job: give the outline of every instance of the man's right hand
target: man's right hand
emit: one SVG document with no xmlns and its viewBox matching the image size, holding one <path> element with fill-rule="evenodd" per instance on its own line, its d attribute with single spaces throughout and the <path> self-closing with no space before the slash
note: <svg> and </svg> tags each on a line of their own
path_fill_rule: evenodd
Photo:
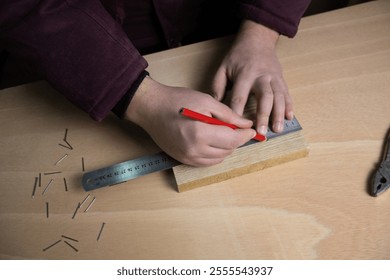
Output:
<svg viewBox="0 0 390 280">
<path fill-rule="evenodd" d="M 183 163 L 195 166 L 210 166 L 221 162 L 237 148 L 250 140 L 256 134 L 255 130 L 251 129 L 253 123 L 235 113 L 227 106 L 218 101 L 207 94 L 186 88 L 166 86 L 148 77 L 146 77 L 141 84 L 135 94 L 125 114 L 125 119 L 131 121 L 140 126 L 147 132 L 161 149 L 177 160 Z M 238 126 L 240 129 L 234 130 L 228 127 L 207 124 L 185 118 L 179 114 L 179 110 L 184 107 Z"/>
</svg>

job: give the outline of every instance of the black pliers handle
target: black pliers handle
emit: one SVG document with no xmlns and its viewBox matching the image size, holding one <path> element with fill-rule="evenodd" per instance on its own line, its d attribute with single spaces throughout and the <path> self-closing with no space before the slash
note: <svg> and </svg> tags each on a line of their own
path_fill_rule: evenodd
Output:
<svg viewBox="0 0 390 280">
<path fill-rule="evenodd" d="M 383 160 L 380 165 L 373 178 L 373 183 L 371 187 L 371 195 L 373 196 L 377 196 L 381 194 L 387 190 L 390 186 L 390 131 L 389 131 L 386 144 L 385 145 Z"/>
</svg>

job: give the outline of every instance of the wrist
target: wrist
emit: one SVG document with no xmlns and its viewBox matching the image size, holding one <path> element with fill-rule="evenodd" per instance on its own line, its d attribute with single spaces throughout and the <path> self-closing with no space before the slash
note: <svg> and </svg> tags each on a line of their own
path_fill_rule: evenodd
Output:
<svg viewBox="0 0 390 280">
<path fill-rule="evenodd" d="M 261 40 L 262 44 L 268 43 L 270 46 L 275 47 L 279 37 L 279 33 L 278 32 L 259 23 L 249 20 L 244 20 L 241 25 L 239 34 L 242 36 L 249 36 L 255 39 Z"/>
<path fill-rule="evenodd" d="M 112 112 L 116 115 L 121 119 L 125 119 L 125 113 L 136 91 L 146 76 L 150 75 L 149 74 L 146 70 L 144 70 L 133 83 L 129 90 L 125 93 L 122 97 L 112 109 Z"/>
<path fill-rule="evenodd" d="M 124 114 L 124 119 L 132 122 L 142 127 L 143 120 L 145 119 L 147 112 L 152 112 L 153 110 L 154 99 L 153 97 L 156 91 L 156 88 L 158 83 L 152 79 L 148 76 L 146 76 L 139 85 L 133 96 L 132 100 L 128 106 Z"/>
</svg>

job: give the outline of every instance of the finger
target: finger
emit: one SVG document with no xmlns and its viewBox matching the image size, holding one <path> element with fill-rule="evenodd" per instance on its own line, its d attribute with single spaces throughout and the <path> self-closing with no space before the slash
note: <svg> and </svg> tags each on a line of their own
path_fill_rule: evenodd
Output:
<svg viewBox="0 0 390 280">
<path fill-rule="evenodd" d="M 272 110 L 273 104 L 273 99 L 274 97 L 271 85 L 267 79 L 259 79 L 254 90 L 257 98 L 256 126 L 256 129 L 260 134 L 265 135 L 267 132 L 269 122 L 269 118 Z"/>
<path fill-rule="evenodd" d="M 211 112 L 213 117 L 225 122 L 235 125 L 240 128 L 249 128 L 253 126 L 253 122 L 251 120 L 244 118 L 241 116 L 235 113 L 232 109 L 225 105 L 221 103 L 217 103 L 219 104 L 214 104 L 214 107 L 212 108 L 212 112 Z"/>
<path fill-rule="evenodd" d="M 183 163 L 195 166 L 210 166 L 222 162 L 225 158 L 233 153 L 235 149 L 251 140 L 256 133 L 253 129 L 240 129 L 234 130 L 227 127 L 215 126 L 210 130 L 212 125 L 204 124 L 206 127 L 202 136 L 207 142 L 206 144 L 200 146 L 196 145 L 190 149 L 192 151 L 187 151 L 188 154 L 182 159 Z M 201 142 L 202 142 L 202 139 L 197 139 Z"/>
<path fill-rule="evenodd" d="M 185 164 L 197 167 L 206 167 L 218 164 L 222 162 L 225 158 L 226 157 L 218 158 L 207 158 L 201 157 L 192 160 L 188 162 L 185 162 Z"/>
<path fill-rule="evenodd" d="M 212 82 L 212 94 L 214 98 L 220 101 L 223 99 L 225 92 L 226 87 L 228 80 L 227 76 L 226 75 L 226 69 L 224 66 L 220 66 L 216 73 Z"/>
<path fill-rule="evenodd" d="M 230 128 L 225 127 L 221 127 L 217 129 L 214 129 L 216 135 L 209 141 L 209 145 L 214 148 L 225 151 L 226 152 L 220 151 L 220 156 L 226 156 L 233 152 L 234 150 L 243 145 L 256 136 L 256 131 L 252 129 L 236 129 L 234 130 Z"/>
<path fill-rule="evenodd" d="M 293 107 L 293 102 L 292 98 L 289 93 L 288 90 L 285 96 L 285 115 L 288 120 L 292 120 L 294 116 Z"/>
<path fill-rule="evenodd" d="M 248 99 L 249 94 L 251 90 L 252 84 L 248 78 L 244 77 L 238 77 L 234 82 L 232 90 L 232 96 L 230 104 L 231 109 L 237 114 L 241 116 L 243 115 L 244 109 Z"/>
<path fill-rule="evenodd" d="M 272 130 L 275 132 L 281 132 L 283 129 L 284 123 L 284 119 L 286 114 L 285 107 L 285 99 L 287 88 L 282 80 L 273 80 L 271 81 L 271 85 L 273 92 L 273 99 L 272 120 Z"/>
</svg>

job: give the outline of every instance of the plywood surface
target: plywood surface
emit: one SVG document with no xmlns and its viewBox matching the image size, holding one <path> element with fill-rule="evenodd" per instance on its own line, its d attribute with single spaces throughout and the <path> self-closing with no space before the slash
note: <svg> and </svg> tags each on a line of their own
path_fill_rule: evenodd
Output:
<svg viewBox="0 0 390 280">
<path fill-rule="evenodd" d="M 84 157 L 85 170 L 92 170 L 160 150 L 141 129 L 110 118 L 98 124 L 71 105 L 44 82 L 0 91 L 0 259 L 390 259 L 390 192 L 374 199 L 367 194 L 371 176 L 380 159 L 383 142 L 390 125 L 389 111 L 390 97 L 390 1 L 374 1 L 366 4 L 303 19 L 297 37 L 293 39 L 282 38 L 278 45 L 278 51 L 305 139 L 310 145 L 310 156 L 188 192 L 178 193 L 172 171 L 156 173 L 119 185 L 90 192 L 87 204 L 95 197 L 95 202 L 86 213 L 86 204 L 72 217 L 77 206 L 88 194 L 83 191 L 79 181 L 83 173 L 81 161 Z M 151 75 L 162 82 L 206 90 L 213 69 L 230 39 L 226 39 L 197 44 L 147 56 Z M 35 197 L 31 198 L 35 177 L 48 171 L 62 171 L 52 175 L 44 175 Z M 71 150 L 59 146 L 68 127 L 68 140 L 75 149 Z M 70 242 L 78 251 L 66 244 L 63 235 L 79 240 Z M 46 193 L 41 194 L 51 178 L 53 182 Z M 67 157 L 59 165 L 54 163 L 67 153 Z M 44 252 L 43 250 L 58 240 L 62 241 Z M 96 239 L 104 222 L 104 228 L 99 240 Z M 49 202 L 49 218 L 46 214 L 46 202 Z M 63 178 L 67 179 L 68 191 L 65 190 Z"/>
</svg>

